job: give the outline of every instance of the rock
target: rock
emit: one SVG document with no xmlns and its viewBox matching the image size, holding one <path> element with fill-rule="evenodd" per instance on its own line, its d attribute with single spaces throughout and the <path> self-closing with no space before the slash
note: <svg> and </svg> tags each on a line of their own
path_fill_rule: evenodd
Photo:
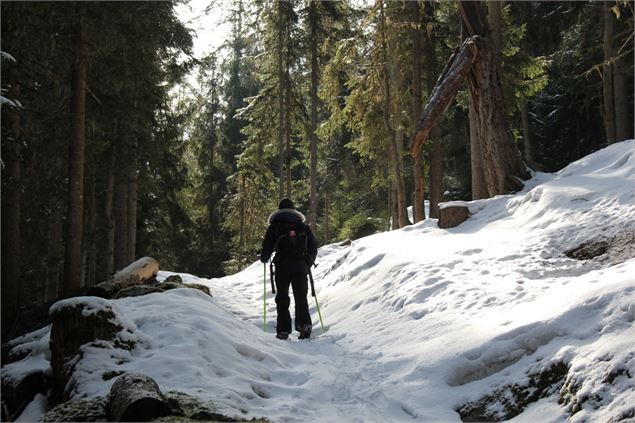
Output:
<svg viewBox="0 0 635 423">
<path fill-rule="evenodd" d="M 454 202 L 439 203 L 439 212 L 438 227 L 442 229 L 455 227 L 465 221 L 469 216 L 469 210 L 466 203 L 461 201 L 452 201 Z"/>
<path fill-rule="evenodd" d="M 577 247 L 566 252 L 565 253 L 569 258 L 573 258 L 579 260 L 589 260 L 602 255 L 606 253 L 610 245 L 605 241 L 596 241 L 594 242 L 590 242 L 584 243 Z"/>
<path fill-rule="evenodd" d="M 211 297 L 212 295 L 209 290 L 207 286 L 199 284 L 185 284 L 172 281 L 168 282 L 164 281 L 156 285 L 156 286 L 163 291 L 180 288 L 190 288 L 197 289 L 203 292 Z"/>
<path fill-rule="evenodd" d="M 172 409 L 172 416 L 162 418 L 157 420 L 162 422 L 173 421 L 186 421 L 190 420 L 199 421 L 230 422 L 269 422 L 265 419 L 253 419 L 249 420 L 234 416 L 230 417 L 219 413 L 213 402 L 209 401 L 205 401 L 190 395 L 176 391 L 170 391 L 165 394 Z"/>
<path fill-rule="evenodd" d="M 38 393 L 45 394 L 49 389 L 51 385 L 51 381 L 50 374 L 42 370 L 38 370 L 28 374 L 24 377 L 17 381 L 12 381 L 7 378 L 2 378 L 2 398 L 3 406 L 10 415 L 2 421 L 6 421 L 11 417 L 17 417 L 23 412 L 25 408 L 34 398 Z"/>
<path fill-rule="evenodd" d="M 183 281 L 180 275 L 174 274 L 169 276 L 162 282 L 164 283 L 171 282 L 175 282 L 179 284 L 183 284 Z"/>
<path fill-rule="evenodd" d="M 135 285 L 124 288 L 118 291 L 112 298 L 117 299 L 128 297 L 135 297 L 145 295 L 152 293 L 163 292 L 163 290 L 156 283 L 151 285 Z"/>
<path fill-rule="evenodd" d="M 338 244 L 338 246 L 348 246 L 352 245 L 352 241 L 348 238 Z"/>
<path fill-rule="evenodd" d="M 153 379 L 145 375 L 138 373 L 130 373 L 119 377 L 112 386 L 109 396 L 109 400 L 107 408 L 109 418 L 113 421 L 150 421 L 160 417 L 171 415 L 171 409 L 166 399 Z"/>
<path fill-rule="evenodd" d="M 69 401 L 58 405 L 44 415 L 40 420 L 42 422 L 104 422 L 108 421 L 106 410 L 106 399 L 101 397 L 91 400 L 83 400 Z"/>
<path fill-rule="evenodd" d="M 69 393 L 73 387 L 69 382 L 73 373 L 76 363 L 68 364 L 80 351 L 80 346 L 101 340 L 109 342 L 113 347 L 132 350 L 135 345 L 132 334 L 134 326 L 119 315 L 115 307 L 107 300 L 96 297 L 75 297 L 55 303 L 50 310 L 52 324 L 50 342 L 51 360 L 54 382 L 54 393 L 57 401 L 65 401 L 69 399 Z M 122 339 L 123 334 L 127 335 Z"/>
</svg>

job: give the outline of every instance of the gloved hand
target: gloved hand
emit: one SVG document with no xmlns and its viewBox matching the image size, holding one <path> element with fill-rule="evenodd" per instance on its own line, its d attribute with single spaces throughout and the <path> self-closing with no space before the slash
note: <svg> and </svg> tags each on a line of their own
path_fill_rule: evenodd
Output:
<svg viewBox="0 0 635 423">
<path fill-rule="evenodd" d="M 270 257 L 268 257 L 263 254 L 262 255 L 261 253 L 260 260 L 262 263 L 266 263 L 268 262 Z"/>
</svg>

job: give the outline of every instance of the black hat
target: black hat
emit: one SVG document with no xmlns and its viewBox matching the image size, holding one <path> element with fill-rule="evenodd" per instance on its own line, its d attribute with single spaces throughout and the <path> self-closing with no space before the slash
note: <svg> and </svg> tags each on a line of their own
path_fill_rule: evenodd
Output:
<svg viewBox="0 0 635 423">
<path fill-rule="evenodd" d="M 281 200 L 279 204 L 279 209 L 295 209 L 295 207 L 292 201 L 293 200 L 287 199 L 289 198 L 285 198 Z"/>
</svg>

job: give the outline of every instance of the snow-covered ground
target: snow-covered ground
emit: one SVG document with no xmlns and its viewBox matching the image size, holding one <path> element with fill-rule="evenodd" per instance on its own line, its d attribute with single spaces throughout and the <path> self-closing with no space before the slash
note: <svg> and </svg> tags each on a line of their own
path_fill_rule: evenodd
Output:
<svg viewBox="0 0 635 423">
<path fill-rule="evenodd" d="M 566 375 L 512 421 L 606 421 L 635 414 L 635 259 L 619 260 L 613 253 L 594 260 L 574 260 L 563 254 L 583 243 L 635 235 L 635 140 L 618 143 L 576 162 L 556 174 L 536 174 L 521 193 L 468 203 L 472 217 L 456 228 L 441 230 L 431 218 L 402 230 L 383 233 L 354 241 L 351 246 L 328 245 L 320 249 L 314 280 L 327 332 L 322 334 L 314 303 L 312 307 L 315 340 L 307 341 L 280 341 L 275 338 L 275 304 L 266 275 L 268 333 L 263 332 L 263 264 L 256 263 L 236 275 L 210 281 L 183 274 L 184 281 L 209 285 L 213 298 L 191 288 L 111 301 L 131 323 L 140 345 L 132 351 L 87 350 L 78 368 L 76 398 L 106 395 L 113 381 L 103 382 L 102 374 L 111 370 L 139 371 L 155 378 L 162 390 L 175 389 L 215 401 L 223 414 L 270 418 L 274 421 L 366 422 L 405 421 L 460 421 L 457 408 L 497 391 L 502 399 L 488 403 L 491 414 L 501 410 L 505 397 L 511 397 L 511 384 L 537 391 L 529 380 L 555 366 L 564 364 Z M 47 330 L 31 335 L 29 358 L 3 369 L 3 377 L 47 364 Z M 31 419 L 44 405 L 40 396 L 28 411 Z M 565 404 L 558 404 L 563 384 Z M 160 272 L 161 279 L 172 273 Z"/>
</svg>

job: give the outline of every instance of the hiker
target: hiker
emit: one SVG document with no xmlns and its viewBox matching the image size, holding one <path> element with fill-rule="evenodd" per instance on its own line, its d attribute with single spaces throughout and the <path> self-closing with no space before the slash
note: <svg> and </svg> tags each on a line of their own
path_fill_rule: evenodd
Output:
<svg viewBox="0 0 635 423">
<path fill-rule="evenodd" d="M 268 222 L 269 226 L 266 232 L 262 245 L 261 262 L 266 263 L 275 251 L 273 262 L 275 266 L 275 285 L 277 289 L 275 300 L 277 307 L 277 338 L 287 340 L 292 330 L 291 326 L 289 287 L 292 286 L 295 306 L 295 328 L 300 334 L 299 339 L 306 339 L 310 337 L 312 326 L 307 297 L 308 289 L 307 275 L 317 256 L 317 242 L 309 226 L 305 224 L 305 216 L 297 210 L 290 199 L 286 198 L 280 201 L 278 209 L 269 216 Z"/>
</svg>

